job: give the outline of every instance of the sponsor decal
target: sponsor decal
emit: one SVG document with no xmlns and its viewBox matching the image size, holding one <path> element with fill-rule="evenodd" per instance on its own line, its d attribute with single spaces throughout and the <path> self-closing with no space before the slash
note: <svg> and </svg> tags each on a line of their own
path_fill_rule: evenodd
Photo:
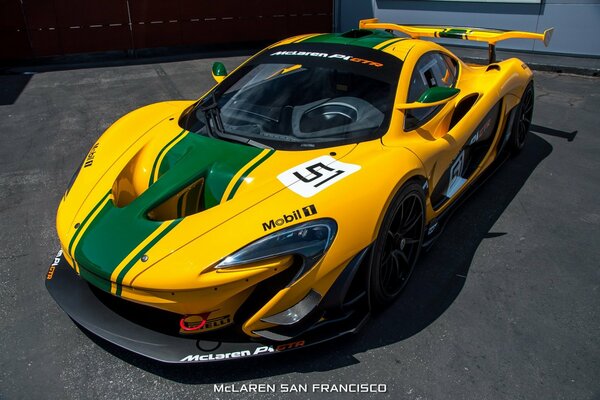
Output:
<svg viewBox="0 0 600 400">
<path fill-rule="evenodd" d="M 483 126 L 478 132 L 482 132 L 487 133 L 488 129 L 489 131 L 491 127 L 492 129 L 492 123 L 493 119 L 494 118 L 490 117 L 485 122 Z"/>
<path fill-rule="evenodd" d="M 330 186 L 362 168 L 358 165 L 345 163 L 336 160 L 330 156 L 322 156 L 292 168 L 278 175 L 278 179 L 287 187 L 291 190 L 305 198 L 311 197 Z"/>
<path fill-rule="evenodd" d="M 56 266 L 60 263 L 63 253 L 62 249 L 60 249 L 57 253 L 52 264 L 52 266 Z"/>
<path fill-rule="evenodd" d="M 314 204 L 301 208 L 302 212 L 298 209 L 293 211 L 289 214 L 283 214 L 282 218 L 275 219 L 271 219 L 270 221 L 262 223 L 263 230 L 267 231 L 280 226 L 317 214 L 317 210 Z"/>
<path fill-rule="evenodd" d="M 63 249 L 59 250 L 54 259 L 47 273 L 46 280 L 51 280 L 56 269 L 56 266 L 58 266 L 61 260 L 63 252 L 62 250 Z"/>
<path fill-rule="evenodd" d="M 254 356 L 267 353 L 279 352 L 297 348 L 304 346 L 304 340 L 282 344 L 277 346 L 262 346 L 258 347 L 252 351 L 250 350 L 244 350 L 235 352 L 225 353 L 195 354 L 188 355 L 180 360 L 182 362 L 192 362 L 209 361 Z"/>
<path fill-rule="evenodd" d="M 428 230 L 427 235 L 432 235 L 438 226 L 438 222 L 436 221 L 430 226 Z"/>
<path fill-rule="evenodd" d="M 86 168 L 92 166 L 97 148 L 99 147 L 99 143 L 95 143 L 94 145 L 89 152 L 84 162 L 84 168 Z"/>
<path fill-rule="evenodd" d="M 242 351 L 228 353 L 204 354 L 203 355 L 197 354 L 193 355 L 189 355 L 180 360 L 182 362 L 192 362 L 207 361 L 227 359 L 245 357 L 253 355 L 249 350 L 244 350 Z"/>
<path fill-rule="evenodd" d="M 379 68 L 385 64 L 369 60 L 368 60 L 344 54 L 332 54 L 320 52 L 300 51 L 278 51 L 269 55 L 272 56 L 301 56 L 323 58 L 336 59 L 363 64 Z"/>
<path fill-rule="evenodd" d="M 271 56 L 307 56 L 316 57 L 329 58 L 329 54 L 327 53 L 316 52 L 296 51 L 277 51 L 279 52 L 272 53 Z"/>
<path fill-rule="evenodd" d="M 455 160 L 450 170 L 450 182 L 451 182 L 457 177 L 461 177 L 462 175 L 464 163 L 464 151 L 461 151 L 458 156 Z"/>
<path fill-rule="evenodd" d="M 468 145 L 472 145 L 477 142 L 477 141 L 479 137 L 479 131 L 477 131 L 471 139 Z"/>
<path fill-rule="evenodd" d="M 206 331 L 215 329 L 223 327 L 232 323 L 232 320 L 230 315 L 226 315 L 207 320 L 206 319 L 206 323 L 198 330 L 202 331 Z"/>
</svg>

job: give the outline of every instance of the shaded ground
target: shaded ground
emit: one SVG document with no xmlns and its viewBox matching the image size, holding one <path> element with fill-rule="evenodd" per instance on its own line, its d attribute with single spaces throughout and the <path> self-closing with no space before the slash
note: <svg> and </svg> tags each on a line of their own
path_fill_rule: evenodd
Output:
<svg viewBox="0 0 600 400">
<path fill-rule="evenodd" d="M 109 124 L 126 112 L 155 101 L 196 97 L 211 86 L 210 69 L 213 59 L 51 71 L 27 75 L 0 75 L 0 315 L 3 325 L 0 335 L 0 398 L 108 398 L 278 398 L 280 394 L 226 395 L 214 393 L 213 383 L 387 383 L 388 392 L 373 397 L 396 399 L 486 398 L 493 399 L 592 399 L 600 397 L 600 310 L 600 133 L 600 79 L 536 72 L 536 108 L 533 131 L 521 155 L 509 161 L 457 211 L 434 248 L 424 256 L 404 295 L 391 308 L 373 318 L 359 335 L 311 349 L 282 356 L 218 364 L 175 366 L 154 363 L 84 334 L 53 302 L 44 287 L 44 274 L 58 247 L 54 226 L 55 211 L 65 187 L 82 156 Z M 222 58 L 230 70 L 245 57 Z M 288 395 L 300 399 L 326 397 L 321 393 Z M 327 397 L 364 398 L 360 393 Z"/>
</svg>

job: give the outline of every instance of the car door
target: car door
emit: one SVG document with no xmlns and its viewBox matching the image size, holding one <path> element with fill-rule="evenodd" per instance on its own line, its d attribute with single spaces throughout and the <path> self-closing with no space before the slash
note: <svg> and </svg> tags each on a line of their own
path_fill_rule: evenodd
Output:
<svg viewBox="0 0 600 400">
<path fill-rule="evenodd" d="M 452 129 L 455 123 L 455 117 L 464 114 L 460 107 L 471 107 L 476 101 L 478 94 L 461 93 L 461 98 L 458 102 L 451 101 L 447 104 L 431 107 L 404 110 L 404 134 L 413 139 L 410 146 L 423 162 L 429 173 L 428 181 L 432 208 L 437 210 L 456 197 L 471 177 L 475 175 L 481 161 L 489 149 L 493 139 L 499 116 L 500 102 L 493 107 L 475 130 Z M 458 63 L 449 55 L 439 52 L 427 52 L 420 57 L 413 68 L 405 102 L 410 103 L 417 101 L 424 92 L 433 87 L 460 87 Z"/>
<path fill-rule="evenodd" d="M 468 133 L 448 131 L 450 118 L 454 108 L 449 104 L 430 107 L 404 110 L 404 133 L 409 137 L 416 138 L 416 142 L 411 146 L 424 163 L 430 173 L 428 182 L 430 187 L 432 205 L 434 209 L 440 208 L 447 200 L 451 199 L 467 181 L 463 176 L 465 169 L 465 155 L 462 150 L 468 138 Z M 416 102 L 422 94 L 432 87 L 456 87 L 459 76 L 458 63 L 448 55 L 440 52 L 433 51 L 423 54 L 415 64 L 412 71 L 406 99 L 407 103 Z"/>
</svg>

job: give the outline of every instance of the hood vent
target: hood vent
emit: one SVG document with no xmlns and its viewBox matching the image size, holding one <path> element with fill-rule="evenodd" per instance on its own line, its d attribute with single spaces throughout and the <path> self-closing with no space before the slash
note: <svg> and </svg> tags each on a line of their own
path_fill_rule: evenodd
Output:
<svg viewBox="0 0 600 400">
<path fill-rule="evenodd" d="M 231 200 L 244 181 L 242 172 L 252 170 L 273 152 L 262 149 L 223 141 L 192 134 L 184 134 L 185 131 L 178 135 L 173 134 L 147 144 L 130 160 L 117 177 L 113 185 L 114 205 L 120 209 L 128 209 L 138 217 L 155 221 L 168 221 L 196 214 L 221 204 L 222 199 Z"/>
<path fill-rule="evenodd" d="M 114 183 L 112 188 L 113 200 L 114 205 L 118 208 L 125 207 L 138 197 L 146 190 L 148 186 L 147 184 L 148 178 L 144 176 L 141 177 L 135 173 L 138 168 L 140 161 L 144 156 L 144 151 L 139 151 L 128 163 L 118 176 Z"/>
<path fill-rule="evenodd" d="M 199 179 L 176 194 L 163 203 L 156 207 L 147 214 L 148 219 L 156 221 L 166 221 L 191 215 L 203 211 L 205 208 L 203 198 L 204 183 L 205 181 L 204 177 Z"/>
</svg>

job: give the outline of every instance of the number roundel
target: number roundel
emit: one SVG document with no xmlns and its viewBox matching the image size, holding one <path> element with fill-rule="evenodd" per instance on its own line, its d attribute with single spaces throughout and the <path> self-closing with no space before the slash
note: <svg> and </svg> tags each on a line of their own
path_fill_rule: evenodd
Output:
<svg viewBox="0 0 600 400">
<path fill-rule="evenodd" d="M 294 167 L 278 175 L 278 179 L 287 187 L 291 190 L 305 198 L 311 197 L 330 186 L 360 169 L 359 165 L 344 163 L 337 161 L 331 156 L 322 156 Z"/>
</svg>

